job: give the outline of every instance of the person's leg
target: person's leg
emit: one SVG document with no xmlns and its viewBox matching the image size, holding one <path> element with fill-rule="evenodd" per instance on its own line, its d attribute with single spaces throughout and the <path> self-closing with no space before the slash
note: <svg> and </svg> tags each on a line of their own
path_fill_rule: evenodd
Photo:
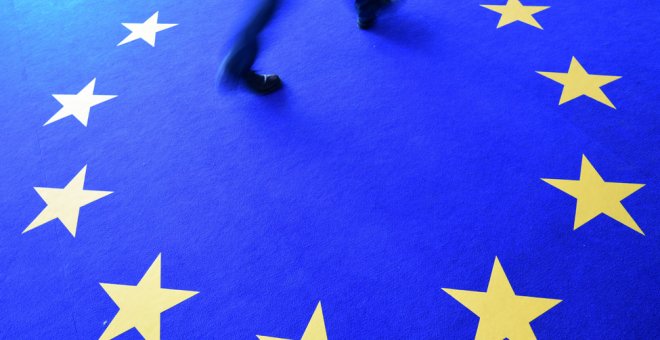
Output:
<svg viewBox="0 0 660 340">
<path fill-rule="evenodd" d="M 379 11 L 384 8 L 392 4 L 393 0 L 355 0 L 355 6 L 358 13 L 358 24 L 361 29 L 367 29 L 371 28 L 374 24 Z"/>
<path fill-rule="evenodd" d="M 243 80 L 253 90 L 258 92 L 267 93 L 273 92 L 281 87 L 281 81 L 277 75 L 261 75 L 256 73 L 252 68 L 257 56 L 259 48 L 258 43 L 258 36 L 261 32 L 271 20 L 278 4 L 278 0 L 262 0 L 255 13 L 250 19 L 238 35 L 233 47 L 225 59 L 220 70 L 223 80 L 233 80 L 231 81 Z"/>
<path fill-rule="evenodd" d="M 378 5 L 377 1 L 371 0 L 355 0 L 355 6 L 358 13 L 358 23 L 361 28 L 366 28 L 367 23 L 370 27 L 375 20 L 378 9 Z"/>
</svg>

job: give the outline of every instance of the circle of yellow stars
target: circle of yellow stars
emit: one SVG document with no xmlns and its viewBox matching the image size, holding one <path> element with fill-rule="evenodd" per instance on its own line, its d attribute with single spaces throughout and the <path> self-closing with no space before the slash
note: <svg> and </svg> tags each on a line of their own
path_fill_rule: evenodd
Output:
<svg viewBox="0 0 660 340">
<path fill-rule="evenodd" d="M 446 293 L 480 318 L 475 339 L 534 339 L 535 335 L 530 325 L 532 321 L 559 304 L 562 300 L 516 295 L 500 262 L 496 256 L 486 292 L 442 288 Z M 198 294 L 196 291 L 161 288 L 161 256 L 160 253 L 136 285 L 101 283 L 102 288 L 120 309 L 99 338 L 112 339 L 134 328 L 146 339 L 160 339 L 160 314 Z M 606 215 L 642 235 L 643 231 L 624 207 L 622 201 L 643 187 L 643 184 L 606 182 L 583 154 L 579 180 L 555 179 L 541 179 L 545 182 L 577 200 L 573 228 L 577 230 L 601 214 Z M 59 220 L 74 238 L 77 232 L 80 209 L 110 195 L 112 191 L 84 190 L 87 169 L 86 165 L 62 188 L 35 187 L 36 192 L 47 205 L 22 232 L 29 232 L 54 220 Z M 559 100 L 560 105 L 584 96 L 614 109 L 614 105 L 601 88 L 621 78 L 621 76 L 590 74 L 574 56 L 566 73 L 543 71 L 537 73 L 564 86 Z M 118 96 L 95 94 L 96 78 L 76 94 L 52 94 L 62 106 L 44 125 L 48 125 L 68 117 L 75 117 L 84 127 L 88 125 L 91 108 L 114 99 Z M 480 6 L 500 15 L 497 29 L 518 22 L 543 30 L 535 15 L 551 7 L 525 5 L 519 0 L 507 0 L 505 5 L 485 4 Z M 156 12 L 142 23 L 122 23 L 131 33 L 116 45 L 122 46 L 140 39 L 155 48 L 157 34 L 178 25 L 158 23 L 160 12 Z M 328 340 L 321 302 L 316 307 L 302 336 L 302 340 Z M 282 338 L 257 335 L 258 340 L 286 340 Z"/>
</svg>

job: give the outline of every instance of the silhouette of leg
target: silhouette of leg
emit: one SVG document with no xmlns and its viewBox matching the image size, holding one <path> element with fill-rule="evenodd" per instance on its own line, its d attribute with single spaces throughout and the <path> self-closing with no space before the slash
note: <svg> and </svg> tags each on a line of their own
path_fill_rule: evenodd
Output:
<svg viewBox="0 0 660 340">
<path fill-rule="evenodd" d="M 281 87 L 281 81 L 277 75 L 261 75 L 256 73 L 252 68 L 257 56 L 259 50 L 258 37 L 261 32 L 271 20 L 274 14 L 279 2 L 278 0 L 262 0 L 254 14 L 239 33 L 235 42 L 229 53 L 224 60 L 220 69 L 221 76 L 223 81 L 245 81 L 246 85 L 256 92 L 267 93 L 273 92 Z"/>
<path fill-rule="evenodd" d="M 374 24 L 376 20 L 379 11 L 384 8 L 392 4 L 393 0 L 355 0 L 355 6 L 358 12 L 358 24 L 361 29 L 367 29 L 371 28 Z"/>
</svg>

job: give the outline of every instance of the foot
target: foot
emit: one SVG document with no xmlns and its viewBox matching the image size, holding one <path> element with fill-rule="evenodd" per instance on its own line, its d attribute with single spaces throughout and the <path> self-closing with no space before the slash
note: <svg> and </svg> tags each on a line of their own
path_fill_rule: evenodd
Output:
<svg viewBox="0 0 660 340">
<path fill-rule="evenodd" d="M 274 92 L 278 90 L 282 87 L 282 82 L 278 75 L 272 74 L 264 75 L 258 74 L 254 71 L 249 71 L 243 78 L 243 79 L 248 87 L 255 92 L 263 94 L 269 94 Z"/>
<path fill-rule="evenodd" d="M 360 17 L 358 19 L 358 25 L 360 29 L 366 30 L 372 28 L 375 23 L 376 16 L 374 14 L 374 16 L 366 18 Z"/>
</svg>

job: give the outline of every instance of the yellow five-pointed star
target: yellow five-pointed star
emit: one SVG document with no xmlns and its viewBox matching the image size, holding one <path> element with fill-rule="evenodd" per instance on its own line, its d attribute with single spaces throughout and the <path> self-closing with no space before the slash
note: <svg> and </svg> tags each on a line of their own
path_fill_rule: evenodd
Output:
<svg viewBox="0 0 660 340">
<path fill-rule="evenodd" d="M 483 292 L 451 289 L 442 289 L 480 318 L 475 339 L 479 340 L 492 339 L 537 339 L 529 323 L 558 304 L 561 300 L 523 296 L 515 294 L 497 257 L 496 256 L 487 291 Z"/>
<path fill-rule="evenodd" d="M 311 318 L 301 339 L 302 340 L 327 340 L 327 334 L 324 321 L 322 309 L 321 302 L 319 302 Z M 256 335 L 259 340 L 289 340 L 287 339 Z"/>
<path fill-rule="evenodd" d="M 85 126 L 87 126 L 91 109 L 93 107 L 117 97 L 116 95 L 100 95 L 94 94 L 96 79 L 96 77 L 77 94 L 73 95 L 61 94 L 54 94 L 53 97 L 62 104 L 62 108 L 44 124 L 44 126 L 60 120 L 69 116 L 73 116 L 74 117 Z"/>
<path fill-rule="evenodd" d="M 589 74 L 578 61 L 574 56 L 570 64 L 569 69 L 567 73 L 549 72 L 536 71 L 540 74 L 564 86 L 561 96 L 559 104 L 560 105 L 584 95 L 610 107 L 616 109 L 613 104 L 601 89 L 601 87 L 622 78 L 620 76 L 600 75 Z"/>
<path fill-rule="evenodd" d="M 548 6 L 525 6 L 518 0 L 508 0 L 506 5 L 481 5 L 481 6 L 490 10 L 502 14 L 497 27 L 498 28 L 505 26 L 514 22 L 519 21 L 540 29 L 544 29 L 536 20 L 533 15 L 549 8 Z"/>
<path fill-rule="evenodd" d="M 146 340 L 160 340 L 160 314 L 197 294 L 199 292 L 182 290 L 166 289 L 161 288 L 161 254 L 157 258 L 136 286 L 101 283 L 102 287 L 120 309 L 102 335 L 100 339 L 112 339 L 133 328 L 137 329 Z"/>
<path fill-rule="evenodd" d="M 34 188 L 44 201 L 46 202 L 47 206 L 22 233 L 25 233 L 55 219 L 59 219 L 75 238 L 76 234 L 80 208 L 113 193 L 108 191 L 101 191 L 83 190 L 86 172 L 86 165 L 63 189 L 53 188 L 46 188 L 36 187 Z"/>
<path fill-rule="evenodd" d="M 605 182 L 587 158 L 583 154 L 582 159 L 581 171 L 579 180 L 543 179 L 542 180 L 577 199 L 576 213 L 574 223 L 574 230 L 582 226 L 594 218 L 602 214 L 609 216 L 619 222 L 643 235 L 643 232 L 620 202 L 643 187 L 643 184 Z"/>
</svg>

